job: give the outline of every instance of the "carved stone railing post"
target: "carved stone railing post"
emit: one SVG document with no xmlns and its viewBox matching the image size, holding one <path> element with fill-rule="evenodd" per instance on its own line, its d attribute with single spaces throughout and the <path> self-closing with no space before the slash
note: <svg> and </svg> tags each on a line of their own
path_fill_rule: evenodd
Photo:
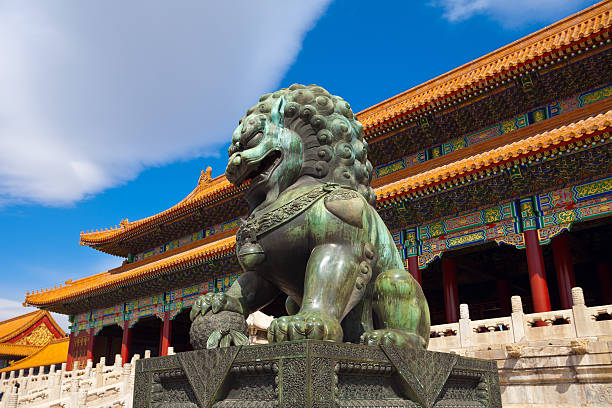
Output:
<svg viewBox="0 0 612 408">
<path fill-rule="evenodd" d="M 55 383 L 53 384 L 57 384 L 59 389 L 58 391 L 57 398 L 62 398 L 63 394 L 63 392 L 64 376 L 66 372 L 67 364 L 66 362 L 62 363 L 59 372 L 56 373 Z"/>
<path fill-rule="evenodd" d="M 93 362 L 90 358 L 88 361 L 87 359 L 84 375 L 85 378 L 90 378 L 93 366 Z"/>
<path fill-rule="evenodd" d="M 126 362 L 122 368 L 122 380 L 121 378 L 122 386 L 122 393 L 126 396 L 124 408 L 131 408 L 133 401 L 133 395 L 134 373 L 134 368 L 132 363 Z"/>
<path fill-rule="evenodd" d="M 459 334 L 458 332 L 461 347 L 470 347 L 472 343 L 472 339 L 473 335 L 471 328 L 471 322 L 469 314 L 469 308 L 467 304 L 460 304 Z"/>
<path fill-rule="evenodd" d="M 521 342 L 525 340 L 525 332 L 526 332 L 524 315 L 522 301 L 520 296 L 511 296 L 511 317 L 513 334 L 514 342 L 516 343 Z"/>
<path fill-rule="evenodd" d="M 55 365 L 52 365 L 50 369 L 48 380 L 49 399 L 52 401 L 53 400 L 61 398 L 62 378 L 62 371 L 55 371 Z"/>
<path fill-rule="evenodd" d="M 20 385 L 20 389 L 23 394 L 27 393 L 27 391 L 31 388 L 30 383 L 32 382 L 32 378 L 34 375 L 34 368 L 30 367 L 27 372 L 27 377 L 26 375 L 22 376 L 25 377 L 21 380 Z"/>
<path fill-rule="evenodd" d="M 129 395 L 133 395 L 134 390 L 135 376 L 136 365 L 136 361 L 140 359 L 140 355 L 139 354 L 135 354 L 132 358 L 130 362 L 130 372 L 128 386 L 126 392 L 130 393 L 129 394 Z M 133 400 L 133 398 L 129 398 L 127 402 L 127 404 L 126 408 L 132 408 Z"/>
<path fill-rule="evenodd" d="M 34 367 L 30 367 L 28 370 L 28 373 L 26 378 L 24 382 L 23 383 L 24 390 L 27 390 L 31 388 L 31 384 L 34 376 Z"/>
<path fill-rule="evenodd" d="M 79 407 L 79 388 L 80 390 L 79 383 L 79 379 L 77 375 L 76 370 L 72 370 L 72 374 L 70 392 L 70 401 L 71 407 Z"/>
<path fill-rule="evenodd" d="M 94 383 L 94 387 L 101 387 L 104 385 L 103 382 L 103 373 L 105 366 L 105 357 L 101 357 L 100 362 L 96 365 Z"/>
<path fill-rule="evenodd" d="M 77 403 L 76 407 L 86 407 L 87 401 L 87 391 L 85 390 L 79 390 L 78 393 Z"/>
<path fill-rule="evenodd" d="M 132 364 L 128 362 L 122 366 L 122 372 L 121 383 L 123 384 L 122 388 L 124 393 L 130 392 L 130 378 L 132 370 Z"/>
<path fill-rule="evenodd" d="M 594 335 L 592 322 L 585 304 L 584 296 L 582 288 L 578 287 L 574 287 L 571 291 L 573 304 L 572 309 L 574 320 L 573 318 L 576 331 L 576 335 L 578 338 L 583 337 L 588 337 Z"/>
</svg>

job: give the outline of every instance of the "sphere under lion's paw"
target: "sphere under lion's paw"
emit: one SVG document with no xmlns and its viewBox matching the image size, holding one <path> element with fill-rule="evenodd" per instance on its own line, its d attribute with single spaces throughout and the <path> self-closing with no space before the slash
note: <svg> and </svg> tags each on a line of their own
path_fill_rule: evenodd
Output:
<svg viewBox="0 0 612 408">
<path fill-rule="evenodd" d="M 409 347 L 417 349 L 426 349 L 426 341 L 421 337 L 413 333 L 409 333 L 405 331 L 396 329 L 380 329 L 366 332 L 362 335 L 360 340 L 361 344 L 372 345 L 397 346 L 404 347 Z"/>
<path fill-rule="evenodd" d="M 239 313 L 228 311 L 224 311 L 214 314 L 210 311 L 204 315 L 198 315 L 192 323 L 189 334 L 190 336 L 190 343 L 195 350 L 200 349 L 206 349 L 208 340 L 213 331 L 218 330 L 223 330 L 232 329 L 241 333 L 248 337 L 248 326 L 244 317 Z"/>
</svg>

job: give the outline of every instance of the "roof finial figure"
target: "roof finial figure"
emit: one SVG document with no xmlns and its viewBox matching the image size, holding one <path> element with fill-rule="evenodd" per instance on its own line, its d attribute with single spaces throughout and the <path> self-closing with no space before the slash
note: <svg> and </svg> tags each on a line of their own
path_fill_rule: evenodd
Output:
<svg viewBox="0 0 612 408">
<path fill-rule="evenodd" d="M 198 182 L 199 185 L 202 185 L 203 183 L 207 183 L 211 181 L 212 179 L 211 177 L 212 169 L 209 165 L 206 169 L 207 170 L 202 170 Z"/>
</svg>

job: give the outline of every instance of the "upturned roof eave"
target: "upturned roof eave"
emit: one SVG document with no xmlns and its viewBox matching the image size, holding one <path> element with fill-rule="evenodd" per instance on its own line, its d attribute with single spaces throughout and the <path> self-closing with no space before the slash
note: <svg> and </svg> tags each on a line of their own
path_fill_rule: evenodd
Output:
<svg viewBox="0 0 612 408">
<path fill-rule="evenodd" d="M 545 57 L 551 53 L 556 52 L 588 37 L 600 34 L 609 30 L 612 23 L 612 3 L 608 1 L 603 1 L 513 42 L 417 86 L 385 100 L 361 111 L 357 115 L 364 125 L 366 132 L 383 125 L 410 111 L 414 111 L 454 94 L 462 92 L 495 76 Z M 393 112 L 385 117 L 370 119 L 384 111 Z M 599 24 L 584 24 L 594 19 L 599 19 Z M 558 36 L 555 41 L 549 41 L 553 36 Z M 443 86 L 448 86 L 445 90 L 439 91 Z M 393 109 L 401 104 L 403 108 Z"/>
<path fill-rule="evenodd" d="M 167 222 L 172 221 L 185 215 L 207 206 L 217 201 L 237 196 L 247 187 L 248 182 L 238 187 L 231 184 L 223 174 L 204 184 L 200 183 L 187 197 L 168 209 L 149 217 L 132 222 L 122 221 L 119 226 L 101 231 L 82 233 L 78 244 L 91 247 L 102 252 L 117 256 L 125 257 L 127 252 L 113 247 L 124 243 L 128 240 L 146 233 L 152 229 Z"/>
<path fill-rule="evenodd" d="M 178 269 L 196 265 L 234 250 L 235 246 L 235 236 L 230 236 L 174 255 L 163 259 L 115 274 L 108 271 L 68 283 L 60 287 L 26 295 L 25 303 L 30 306 L 48 308 L 53 311 L 53 305 L 77 301 L 105 291 L 112 290 L 146 279 Z"/>
</svg>

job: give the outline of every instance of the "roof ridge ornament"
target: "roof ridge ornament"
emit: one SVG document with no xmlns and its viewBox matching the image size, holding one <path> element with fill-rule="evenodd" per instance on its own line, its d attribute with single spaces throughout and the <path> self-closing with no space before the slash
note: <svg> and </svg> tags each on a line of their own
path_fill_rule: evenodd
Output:
<svg viewBox="0 0 612 408">
<path fill-rule="evenodd" d="M 211 173 L 212 175 L 212 167 L 208 166 L 206 170 L 202 170 L 198 181 L 198 185 L 201 186 L 204 184 L 209 184 L 212 180 Z"/>
</svg>

